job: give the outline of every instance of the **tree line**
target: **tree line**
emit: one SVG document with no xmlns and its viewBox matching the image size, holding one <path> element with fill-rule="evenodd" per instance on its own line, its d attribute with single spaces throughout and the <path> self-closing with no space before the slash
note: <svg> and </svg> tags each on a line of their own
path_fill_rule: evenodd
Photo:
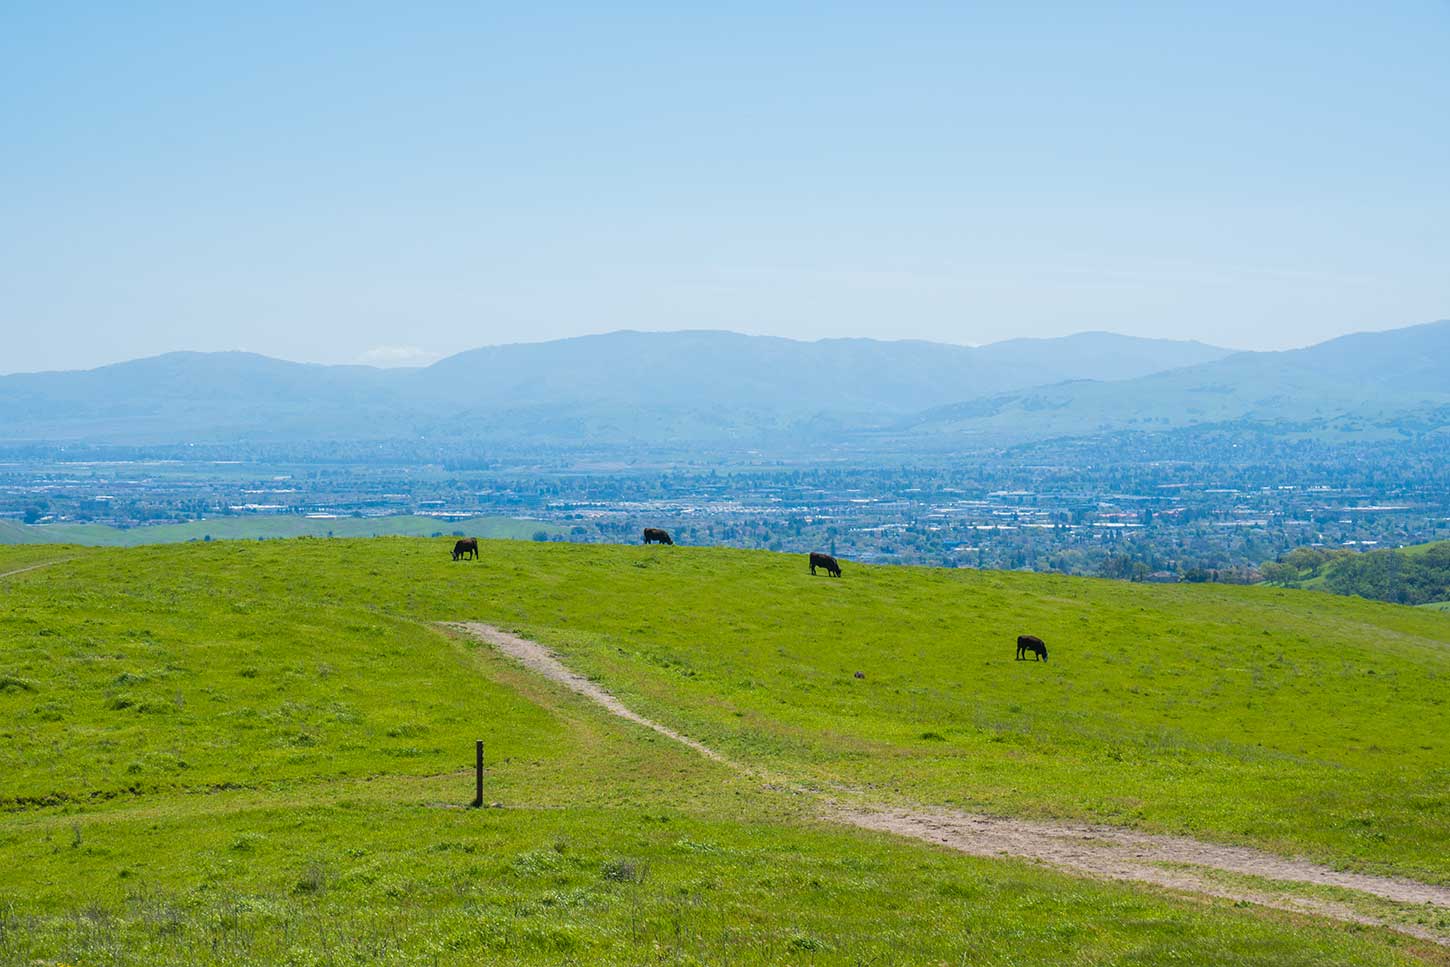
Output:
<svg viewBox="0 0 1450 967">
<path fill-rule="evenodd" d="M 1260 565 L 1260 574 L 1268 582 L 1287 586 L 1318 585 L 1331 592 L 1408 605 L 1416 605 L 1450 600 L 1450 542 L 1441 542 L 1424 549 L 1356 551 L 1318 548 L 1298 548 L 1276 560 Z"/>
</svg>

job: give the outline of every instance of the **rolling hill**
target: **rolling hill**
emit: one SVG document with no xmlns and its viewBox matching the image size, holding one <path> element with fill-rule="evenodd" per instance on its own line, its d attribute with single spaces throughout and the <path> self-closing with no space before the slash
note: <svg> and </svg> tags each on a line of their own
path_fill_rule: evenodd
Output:
<svg viewBox="0 0 1450 967">
<path fill-rule="evenodd" d="M 1197 365 L 1113 382 L 1078 381 L 996 395 L 937 408 L 899 424 L 907 435 L 923 440 L 982 438 L 1015 440 L 1059 436 L 1078 436 L 1128 429 L 1148 430 L 1237 421 L 1323 432 L 1396 434 L 1401 427 L 1414 432 L 1441 431 L 1450 424 L 1450 320 L 1384 332 L 1354 334 L 1302 349 L 1280 352 L 1245 352 Z"/>
<path fill-rule="evenodd" d="M 840 339 L 809 342 L 708 331 L 663 333 L 620 332 L 544 343 L 497 346 L 461 353 L 419 371 L 301 365 L 240 353 L 178 353 L 89 371 L 0 376 L 0 444 L 79 442 L 123 444 L 404 440 L 449 445 L 595 447 L 847 444 L 858 449 L 950 449 L 1130 430 L 1159 430 L 1242 421 L 1278 432 L 1359 438 L 1447 432 L 1450 416 L 1450 320 L 1402 329 L 1347 336 L 1297 351 L 1232 353 L 1201 344 L 1088 333 L 1050 340 L 1014 340 L 977 348 L 917 342 Z"/>
<path fill-rule="evenodd" d="M 1228 351 L 1194 342 L 1140 339 L 1105 333 L 1084 333 L 1059 339 L 1017 340 L 975 348 L 916 341 L 829 339 L 812 342 L 711 331 L 667 333 L 622 332 L 546 343 L 490 347 L 460 354 L 433 365 L 428 376 L 473 385 L 472 401 L 490 407 L 606 402 L 631 406 L 741 409 L 798 416 L 813 413 L 902 413 L 972 396 L 1070 379 L 1112 379 L 1135 376 L 1224 357 Z"/>
<path fill-rule="evenodd" d="M 840 339 L 813 342 L 704 331 L 665 333 L 622 332 L 541 343 L 497 346 L 461 353 L 420 371 L 301 365 L 243 353 L 178 353 L 80 372 L 25 374 L 0 377 L 0 442 L 71 441 L 130 443 L 407 438 L 515 439 L 576 442 L 584 435 L 603 441 L 754 438 L 825 419 L 828 427 L 878 420 L 973 396 L 1075 378 L 1120 378 L 1222 357 L 1229 351 L 1199 344 L 1091 333 L 1054 340 L 1020 340 L 977 349 L 929 343 Z"/>
<path fill-rule="evenodd" d="M 1450 932 L 1450 908 L 1367 900 L 1348 891 L 1244 877 L 1167 890 L 1074 877 L 1008 856 L 978 857 L 840 822 L 842 808 L 990 813 L 1018 824 L 1094 821 L 1105 826 L 1311 857 L 1339 868 L 1448 884 L 1444 683 L 1450 674 L 1450 623 L 1430 612 L 1294 591 L 1216 586 L 1143 586 L 1045 575 L 848 566 L 842 579 L 811 578 L 799 557 L 713 549 L 488 542 L 480 562 L 451 563 L 445 540 L 230 542 L 108 549 L 0 548 L 0 911 L 0 955 L 19 963 L 432 963 L 965 963 L 1406 964 Z M 530 637 L 633 708 L 721 753 L 714 760 L 604 710 L 440 622 L 486 621 Z M 1028 627 L 1050 642 L 1050 663 L 1012 661 L 1012 635 Z M 486 809 L 471 810 L 473 740 L 487 744 Z M 1415 932 L 1419 940 L 1311 915 L 1335 910 Z M 1289 918 L 1271 906 L 1303 900 Z"/>
</svg>

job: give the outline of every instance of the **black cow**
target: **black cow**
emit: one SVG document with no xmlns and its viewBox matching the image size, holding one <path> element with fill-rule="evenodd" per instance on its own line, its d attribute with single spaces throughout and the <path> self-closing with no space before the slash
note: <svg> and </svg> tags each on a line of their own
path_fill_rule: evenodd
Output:
<svg viewBox="0 0 1450 967">
<path fill-rule="evenodd" d="M 825 569 L 828 574 L 833 577 L 841 577 L 841 566 L 833 556 L 817 552 L 810 552 L 809 559 L 810 574 L 814 576 L 818 567 Z"/>
<path fill-rule="evenodd" d="M 643 544 L 659 543 L 666 545 L 673 545 L 673 542 L 669 534 L 665 530 L 657 528 L 645 528 L 643 532 Z"/>
<path fill-rule="evenodd" d="M 1047 661 L 1048 655 L 1045 644 L 1040 638 L 1030 635 L 1020 635 L 1017 640 L 1016 660 L 1025 660 L 1025 653 L 1030 652 L 1036 656 L 1036 660 Z"/>
<path fill-rule="evenodd" d="M 476 559 L 479 553 L 478 542 L 476 538 L 467 538 L 456 541 L 452 553 L 452 558 L 455 562 L 466 554 L 472 559 Z"/>
</svg>

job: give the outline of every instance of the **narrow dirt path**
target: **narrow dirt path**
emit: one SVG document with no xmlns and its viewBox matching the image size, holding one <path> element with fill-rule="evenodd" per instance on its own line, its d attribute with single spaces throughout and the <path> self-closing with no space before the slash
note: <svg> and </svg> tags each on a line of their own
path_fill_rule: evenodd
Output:
<svg viewBox="0 0 1450 967">
<path fill-rule="evenodd" d="M 2 579 L 28 572 L 62 563 L 72 558 L 61 558 L 31 565 L 5 572 L 0 572 L 0 579 Z"/>
<path fill-rule="evenodd" d="M 1368 925 L 1382 926 L 1449 947 L 1450 938 L 1411 924 L 1388 921 L 1337 901 L 1232 886 L 1206 877 L 1200 871 L 1217 871 L 1297 884 L 1334 887 L 1400 903 L 1450 909 L 1450 888 L 1404 879 L 1345 872 L 1305 860 L 1289 858 L 1246 847 L 1229 846 L 1111 826 L 1033 821 L 928 809 L 871 808 L 823 800 L 821 814 L 826 820 L 942 845 L 970 855 L 1026 859 L 1072 873 L 1106 879 L 1130 881 Z M 569 669 L 544 646 L 483 623 L 464 622 L 445 625 L 490 645 L 538 673 L 595 702 L 613 714 L 664 735 L 713 760 L 742 771 L 750 771 L 696 740 L 635 713 L 603 688 Z"/>
<path fill-rule="evenodd" d="M 1203 874 L 1213 871 L 1242 874 L 1282 882 L 1332 886 L 1402 903 L 1450 908 L 1450 890 L 1414 881 L 1341 872 L 1308 861 L 1291 859 L 1251 849 L 1206 843 L 1186 838 L 1147 834 L 1119 827 L 1043 822 L 931 810 L 867 809 L 838 806 L 825 812 L 826 817 L 865 828 L 940 844 L 970 855 L 1027 859 L 1065 871 L 1103 879 L 1124 880 L 1350 922 L 1385 927 L 1448 947 L 1450 937 L 1407 923 L 1391 921 L 1358 910 L 1348 903 L 1223 883 Z"/>
<path fill-rule="evenodd" d="M 943 842 L 976 855 L 1008 854 L 1038 859 L 1055 865 L 1112 875 L 1121 867 L 1155 863 L 1182 864 L 1282 881 L 1337 887 L 1407 904 L 1430 904 L 1450 909 L 1450 889 L 1410 880 L 1345 872 L 1304 860 L 1288 858 L 1250 848 L 1208 843 L 1185 837 L 1151 834 L 1115 826 L 1047 822 L 945 812 L 884 809 L 841 811 L 841 816 L 860 826 Z"/>
<path fill-rule="evenodd" d="M 479 623 L 454 623 L 449 625 L 493 646 L 540 675 L 561 683 L 577 693 L 599 704 L 614 715 L 640 725 L 687 746 L 708 758 L 737 768 L 741 767 L 699 742 L 635 713 L 607 691 L 563 665 L 548 649 L 536 642 L 516 636 L 492 626 Z"/>
</svg>

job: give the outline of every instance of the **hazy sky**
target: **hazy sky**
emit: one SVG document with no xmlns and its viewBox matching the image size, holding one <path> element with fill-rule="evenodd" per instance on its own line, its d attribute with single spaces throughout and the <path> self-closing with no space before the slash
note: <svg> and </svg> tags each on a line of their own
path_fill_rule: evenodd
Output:
<svg viewBox="0 0 1450 967">
<path fill-rule="evenodd" d="M 79 367 L 176 349 L 244 349 L 305 361 L 381 360 L 616 329 L 724 328 L 804 338 L 860 334 L 972 343 L 1092 329 L 1199 339 L 1244 348 L 1278 348 L 1450 316 L 1450 3 L 1042 4 L 730 4 L 703 14 L 680 4 L 555 6 L 467 4 L 81 4 L 0 2 L 0 371 Z"/>
</svg>

